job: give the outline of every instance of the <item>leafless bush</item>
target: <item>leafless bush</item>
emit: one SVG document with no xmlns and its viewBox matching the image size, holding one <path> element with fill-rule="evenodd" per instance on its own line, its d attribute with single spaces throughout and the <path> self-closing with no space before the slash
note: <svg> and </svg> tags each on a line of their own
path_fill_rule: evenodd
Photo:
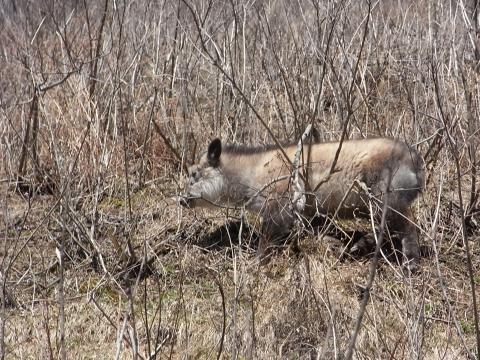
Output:
<svg viewBox="0 0 480 360">
<path fill-rule="evenodd" d="M 358 299 L 370 295 L 351 348 L 354 358 L 478 358 L 480 343 L 476 297 L 479 284 L 479 224 L 478 143 L 480 102 L 478 2 L 416 1 L 225 1 L 202 0 L 118 1 L 4 1 L 0 2 L 0 178 L 1 196 L 0 341 L 2 358 L 74 357 L 159 358 L 343 358 L 361 305 Z M 416 208 L 424 251 L 421 273 L 407 277 L 382 247 L 375 280 L 366 285 L 370 257 L 351 258 L 343 254 L 343 244 L 330 238 L 331 234 L 298 232 L 298 253 L 292 245 L 266 265 L 259 268 L 253 250 L 257 233 L 257 220 L 242 213 L 181 211 L 169 198 L 180 191 L 185 167 L 195 159 L 212 137 L 221 136 L 224 141 L 256 145 L 297 141 L 310 123 L 317 129 L 323 141 L 374 136 L 398 137 L 420 150 L 427 169 L 427 186 Z M 348 235 L 351 224 L 334 223 L 337 233 Z"/>
</svg>

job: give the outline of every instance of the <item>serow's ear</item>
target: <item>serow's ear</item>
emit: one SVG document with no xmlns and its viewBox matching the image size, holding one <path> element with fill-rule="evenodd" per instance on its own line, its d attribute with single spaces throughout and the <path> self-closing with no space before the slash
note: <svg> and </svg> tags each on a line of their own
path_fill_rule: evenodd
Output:
<svg viewBox="0 0 480 360">
<path fill-rule="evenodd" d="M 210 143 L 210 144 L 208 148 L 207 156 L 209 164 L 210 165 L 214 167 L 218 166 L 219 165 L 222 148 L 221 140 L 217 138 Z"/>
</svg>

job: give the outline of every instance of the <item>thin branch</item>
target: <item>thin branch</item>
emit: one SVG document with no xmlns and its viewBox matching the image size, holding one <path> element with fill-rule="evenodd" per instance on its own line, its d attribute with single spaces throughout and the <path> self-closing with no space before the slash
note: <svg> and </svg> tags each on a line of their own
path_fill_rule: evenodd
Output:
<svg viewBox="0 0 480 360">
<path fill-rule="evenodd" d="M 451 152 L 454 158 L 456 172 L 457 192 L 459 203 L 462 239 L 466 255 L 466 263 L 470 284 L 473 308 L 473 314 L 476 338 L 477 356 L 480 356 L 480 339 L 479 318 L 476 294 L 476 288 L 470 248 L 468 238 L 465 215 L 465 209 L 463 203 L 463 197 L 462 192 L 460 158 L 457 147 L 448 126 L 449 121 L 448 117 L 445 113 L 443 108 L 439 85 L 437 71 L 432 58 L 431 68 L 436 98 L 437 106 L 444 126 Z"/>
<path fill-rule="evenodd" d="M 356 82 L 356 77 L 358 70 L 359 65 L 362 55 L 368 32 L 368 28 L 370 21 L 372 8 L 371 1 L 367 1 L 368 7 L 368 11 L 364 29 L 360 48 L 352 74 L 352 79 L 350 85 L 350 87 L 345 99 L 347 104 L 348 109 L 348 113 L 343 125 L 341 137 L 332 163 L 329 172 L 327 176 L 316 185 L 313 191 L 315 193 L 322 185 L 328 181 L 331 175 L 335 172 L 335 168 L 342 148 L 343 143 L 346 137 L 349 123 L 350 119 L 353 115 L 352 99 L 351 99 L 354 86 Z"/>
<path fill-rule="evenodd" d="M 200 42 L 202 46 L 204 52 L 208 57 L 216 68 L 223 74 L 237 91 L 243 99 L 249 108 L 251 109 L 258 120 L 266 130 L 272 139 L 284 158 L 290 166 L 293 166 L 292 162 L 289 158 L 279 141 L 273 133 L 271 129 L 268 125 L 260 115 L 241 88 L 236 82 L 230 74 L 224 69 L 218 61 L 219 57 L 215 58 L 208 50 L 204 39 L 202 34 L 205 32 L 200 24 L 196 11 L 192 8 L 194 7 L 185 0 L 181 0 L 187 7 L 190 11 L 192 15 L 195 25 L 199 34 Z"/>
<path fill-rule="evenodd" d="M 380 252 L 383 241 L 385 229 L 386 216 L 388 209 L 387 202 L 388 196 L 387 198 L 388 192 L 384 196 L 382 214 L 379 232 L 376 244 L 374 255 L 370 267 L 370 271 L 368 280 L 363 292 L 363 296 L 354 329 L 349 341 L 349 345 L 345 357 L 346 360 L 352 359 L 354 348 L 355 350 L 356 340 L 359 333 L 362 322 L 370 296 L 370 293 L 374 282 L 380 256 Z M 373 216 L 373 212 L 371 200 L 369 200 L 369 204 L 371 216 Z M 390 187 L 391 177 L 390 173 L 387 189 Z"/>
<path fill-rule="evenodd" d="M 182 167 L 185 172 L 188 172 L 187 165 L 182 159 L 182 158 L 175 148 L 173 146 L 166 136 L 163 133 L 161 129 L 155 119 L 152 118 L 152 122 L 154 126 L 155 130 L 160 137 L 161 137 L 165 144 L 170 150 L 174 155 L 179 163 L 182 164 Z"/>
</svg>

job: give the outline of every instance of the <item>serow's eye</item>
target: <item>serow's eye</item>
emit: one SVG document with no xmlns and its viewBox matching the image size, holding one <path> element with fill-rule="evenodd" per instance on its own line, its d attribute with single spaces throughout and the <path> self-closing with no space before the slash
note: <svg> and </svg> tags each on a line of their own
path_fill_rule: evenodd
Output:
<svg viewBox="0 0 480 360">
<path fill-rule="evenodd" d="M 193 183 L 199 180 L 201 176 L 201 174 L 199 170 L 193 170 L 190 175 L 190 182 Z"/>
</svg>

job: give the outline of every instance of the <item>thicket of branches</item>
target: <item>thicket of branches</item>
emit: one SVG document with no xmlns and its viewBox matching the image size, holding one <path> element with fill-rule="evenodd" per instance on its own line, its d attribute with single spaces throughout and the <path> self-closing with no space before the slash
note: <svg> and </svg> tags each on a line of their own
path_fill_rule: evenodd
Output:
<svg viewBox="0 0 480 360">
<path fill-rule="evenodd" d="M 473 357 L 480 352 L 480 337 L 473 294 L 478 285 L 479 189 L 477 174 L 480 103 L 480 21 L 478 1 L 232 1 L 194 0 L 135 1 L 6 1 L 0 1 L 0 157 L 2 226 L 0 282 L 2 286 L 0 340 L 2 358 L 20 354 L 14 336 L 19 313 L 41 313 L 39 345 L 48 356 L 66 358 L 75 348 L 68 331 L 75 317 L 71 304 L 78 298 L 89 299 L 85 312 L 95 313 L 114 335 L 110 351 L 117 357 L 155 358 L 189 356 L 247 357 L 292 356 L 338 358 L 346 351 L 355 316 L 349 316 L 330 303 L 329 273 L 316 283 L 310 273 L 322 268 L 306 260 L 296 265 L 289 279 L 303 289 L 288 294 L 298 298 L 280 309 L 287 314 L 290 305 L 297 313 L 290 322 L 268 317 L 261 298 L 265 276 L 252 269 L 241 248 L 234 247 L 232 257 L 206 254 L 183 245 L 194 243 L 219 219 L 183 213 L 167 200 L 181 190 L 186 166 L 195 160 L 211 138 L 221 136 L 224 141 L 255 145 L 298 140 L 307 126 L 312 123 L 324 141 L 377 136 L 400 138 L 420 150 L 427 170 L 427 187 L 417 209 L 422 240 L 430 250 L 429 267 L 413 283 L 401 276 L 406 301 L 394 298 L 408 308 L 407 297 L 428 303 L 422 283 L 438 282 L 439 315 L 459 342 L 457 355 Z M 381 340 L 385 323 L 363 328 L 375 340 L 363 339 L 356 358 L 423 358 L 428 331 L 405 325 L 408 333 L 399 344 Z M 194 297 L 212 296 L 211 327 L 197 345 L 191 332 L 196 329 Z M 464 284 L 457 297 L 464 305 L 462 318 L 451 305 L 453 294 L 447 283 Z M 421 307 L 415 326 L 427 327 L 426 305 Z M 87 285 L 80 280 L 87 275 L 94 280 Z M 238 334 L 248 328 L 247 341 Z M 280 340 L 269 339 L 270 329 Z M 195 281 L 203 284 L 200 291 L 194 288 Z M 281 279 L 276 286 L 290 284 Z"/>
</svg>

